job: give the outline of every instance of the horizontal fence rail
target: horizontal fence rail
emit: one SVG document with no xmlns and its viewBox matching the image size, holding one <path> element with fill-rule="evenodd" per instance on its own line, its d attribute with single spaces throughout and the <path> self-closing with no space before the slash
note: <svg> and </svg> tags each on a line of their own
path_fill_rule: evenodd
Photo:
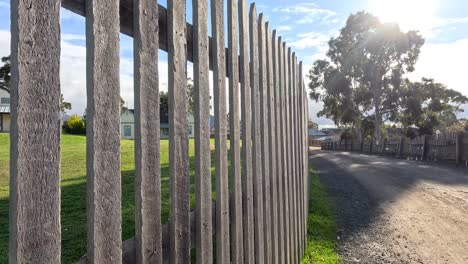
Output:
<svg viewBox="0 0 468 264">
<path fill-rule="evenodd" d="M 468 166 L 468 132 L 456 132 L 451 133 L 443 133 L 436 135 L 427 135 L 410 138 L 402 137 L 389 139 L 385 138 L 377 145 L 374 139 L 366 139 L 360 140 L 356 139 L 325 142 L 320 145 L 323 150 L 338 150 L 353 151 L 365 153 L 392 156 L 402 159 L 426 160 L 431 161 L 450 161 Z"/>
<path fill-rule="evenodd" d="M 10 228 L 9 255 L 10 263 L 61 263 L 60 184 L 60 129 L 58 120 L 60 93 L 60 6 L 86 17 L 87 87 L 87 249 L 79 263 L 189 263 L 194 260 L 198 263 L 278 263 L 299 263 L 305 251 L 307 232 L 308 194 L 308 172 L 307 95 L 303 78 L 303 64 L 261 14 L 257 14 L 255 3 L 248 7 L 246 0 L 210 0 L 192 0 L 193 25 L 186 22 L 186 1 L 167 0 L 167 9 L 153 0 L 73 0 L 29 2 L 18 0 L 11 5 L 12 89 L 11 99 L 12 111 L 10 185 Z M 120 32 L 134 38 L 135 149 L 135 238 L 122 242 L 120 140 L 120 85 L 119 66 Z M 162 207 L 158 50 L 168 51 L 169 121 L 169 222 L 163 226 L 161 216 Z M 187 61 L 193 62 L 195 137 L 195 209 L 190 211 L 190 190 L 189 145 L 187 133 Z M 210 137 L 210 70 L 213 71 L 213 108 L 215 115 L 214 186 L 212 186 Z M 354 149 L 358 144 L 334 143 L 334 148 Z M 441 156 L 445 148 L 428 148 L 428 153 Z M 228 25 L 225 31 L 225 15 Z M 210 25 L 212 36 L 208 35 Z"/>
</svg>

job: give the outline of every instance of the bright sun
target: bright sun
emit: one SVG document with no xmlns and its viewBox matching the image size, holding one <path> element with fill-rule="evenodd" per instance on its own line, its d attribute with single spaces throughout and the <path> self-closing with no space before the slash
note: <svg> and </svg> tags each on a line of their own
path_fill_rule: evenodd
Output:
<svg viewBox="0 0 468 264">
<path fill-rule="evenodd" d="M 382 22 L 397 22 L 403 30 L 422 30 L 434 21 L 434 15 L 439 6 L 440 0 L 369 0 L 369 6 L 370 12 L 379 17 Z"/>
</svg>

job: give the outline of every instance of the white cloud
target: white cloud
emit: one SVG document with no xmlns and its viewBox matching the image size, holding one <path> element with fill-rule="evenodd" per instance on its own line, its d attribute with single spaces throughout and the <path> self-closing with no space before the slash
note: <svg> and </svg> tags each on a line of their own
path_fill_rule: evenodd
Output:
<svg viewBox="0 0 468 264">
<path fill-rule="evenodd" d="M 1 7 L 10 8 L 10 5 L 9 1 L 0 1 L 0 9 Z"/>
<path fill-rule="evenodd" d="M 422 77 L 434 78 L 438 82 L 445 84 L 448 88 L 456 90 L 468 96 L 468 86 L 466 80 L 466 61 L 468 61 L 468 51 L 466 48 L 468 45 L 468 38 L 449 43 L 427 43 L 422 47 L 420 57 L 416 65 L 416 71 L 410 75 L 410 78 L 414 80 L 418 80 Z M 464 108 L 468 110 L 468 104 Z M 468 117 L 467 112 L 463 116 Z"/>
<path fill-rule="evenodd" d="M 61 81 L 61 90 L 66 101 L 72 103 L 72 109 L 68 114 L 83 114 L 86 107 L 86 47 L 74 44 L 69 42 L 71 40 L 83 39 L 82 35 L 62 34 L 60 71 Z M 133 81 L 133 60 L 125 57 L 121 57 L 120 62 L 121 97 L 126 101 L 128 107 L 133 108 L 134 104 Z M 0 56 L 5 56 L 10 54 L 10 31 L 0 30 Z M 160 89 L 167 91 L 167 84 L 168 68 L 167 61 L 159 61 Z"/>
<path fill-rule="evenodd" d="M 329 35 L 321 33 L 322 32 L 311 32 L 307 33 L 303 33 L 298 35 L 299 39 L 291 42 L 288 44 L 292 47 L 301 50 L 307 48 L 314 47 L 319 48 L 327 45 L 328 40 L 329 41 L 330 37 Z"/>
<path fill-rule="evenodd" d="M 10 44 L 10 32 L 8 31 L 0 30 L 0 57 L 7 56 L 11 53 Z"/>
<path fill-rule="evenodd" d="M 61 40 L 64 41 L 83 40 L 86 40 L 86 36 L 85 35 L 75 34 L 62 34 L 61 36 Z"/>
<path fill-rule="evenodd" d="M 278 32 L 282 32 L 291 31 L 292 29 L 291 27 L 286 25 L 281 25 L 283 26 L 279 26 L 277 29 Z"/>
<path fill-rule="evenodd" d="M 427 43 L 422 47 L 420 57 L 416 65 L 416 71 L 410 75 L 412 79 L 418 79 L 422 77 L 428 77 L 433 78 L 437 81 L 445 84 L 450 88 L 454 89 L 468 95 L 468 86 L 466 80 L 466 61 L 468 61 L 468 52 L 466 48 L 468 45 L 468 37 L 451 43 Z"/>
<path fill-rule="evenodd" d="M 328 21 L 336 15 L 336 12 L 327 9 L 319 8 L 316 4 L 312 3 L 299 3 L 295 5 L 291 5 L 283 7 L 278 7 L 273 9 L 273 12 L 279 12 L 289 14 L 300 15 L 300 17 L 294 21 L 298 24 L 307 24 L 314 23 L 318 21 Z M 335 19 L 330 20 L 335 22 Z"/>
</svg>

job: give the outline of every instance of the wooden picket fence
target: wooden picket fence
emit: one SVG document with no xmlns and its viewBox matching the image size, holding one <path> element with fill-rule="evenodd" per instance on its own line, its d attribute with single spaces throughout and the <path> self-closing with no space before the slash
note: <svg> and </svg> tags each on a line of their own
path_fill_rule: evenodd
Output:
<svg viewBox="0 0 468 264">
<path fill-rule="evenodd" d="M 388 139 L 384 139 L 378 145 L 374 139 L 366 139 L 360 140 L 356 139 L 350 140 L 342 140 L 323 143 L 321 147 L 324 150 L 345 150 L 361 152 L 371 154 L 390 155 L 399 158 L 405 158 L 417 160 L 446 161 L 452 161 L 458 164 L 463 164 L 468 166 L 468 132 L 460 132 L 458 133 L 443 133 L 431 136 L 419 136 L 411 139 L 403 137 Z"/>
<path fill-rule="evenodd" d="M 308 200 L 307 119 L 307 96 L 303 79 L 303 65 L 279 35 L 271 29 L 261 13 L 258 17 L 254 3 L 248 12 L 247 0 L 229 0 L 227 4 L 228 31 L 224 30 L 224 0 L 211 0 L 212 37 L 208 36 L 208 0 L 193 0 L 193 25 L 186 22 L 186 1 L 167 0 L 167 9 L 153 0 L 56 0 L 38 1 L 12 0 L 11 4 L 12 90 L 11 97 L 12 113 L 9 263 L 61 263 L 60 186 L 60 129 L 59 124 L 60 74 L 60 6 L 86 17 L 87 94 L 87 253 L 81 263 L 191 263 L 191 250 L 195 249 L 196 263 L 258 263 L 298 263 L 305 250 Z M 134 76 L 136 127 L 135 146 L 135 180 L 136 192 L 135 239 L 122 242 L 121 199 L 119 84 L 119 32 L 134 38 Z M 158 69 L 158 48 L 168 52 L 169 68 L 170 164 L 170 217 L 168 225 L 161 225 L 161 192 Z M 195 117 L 196 209 L 190 212 L 188 140 L 187 136 L 186 85 L 188 60 L 193 62 L 195 90 Z M 214 87 L 216 199 L 212 201 L 210 150 L 210 70 L 212 70 Z M 230 130 L 230 150 L 227 149 L 227 126 Z M 228 48 L 225 47 L 225 33 L 228 38 Z M 226 90 L 226 76 L 230 80 Z M 229 90 L 229 110 L 227 99 Z"/>
</svg>

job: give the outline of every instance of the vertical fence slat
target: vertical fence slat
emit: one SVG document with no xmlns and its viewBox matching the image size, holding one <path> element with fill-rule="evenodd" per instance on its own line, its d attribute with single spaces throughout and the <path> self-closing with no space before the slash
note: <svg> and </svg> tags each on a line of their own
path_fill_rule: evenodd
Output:
<svg viewBox="0 0 468 264">
<path fill-rule="evenodd" d="M 162 256 L 161 201 L 160 149 L 160 134 L 158 72 L 158 48 L 159 44 L 158 33 L 158 6 L 157 1 L 149 0 L 136 0 L 134 11 L 134 67 L 135 111 L 135 157 L 136 219 L 135 223 L 136 233 L 136 263 L 162 263 Z"/>
<path fill-rule="evenodd" d="M 284 106 L 283 101 L 284 95 L 283 96 L 284 86 L 283 88 L 284 81 L 283 66 L 284 57 L 283 59 L 282 38 L 280 37 L 276 39 L 277 49 L 277 53 L 275 54 L 277 58 L 275 61 L 277 66 L 276 73 L 278 82 L 276 87 L 277 97 L 276 101 L 278 110 L 277 113 L 278 130 L 277 128 L 278 139 L 277 141 L 279 142 L 277 155 L 278 163 L 278 174 L 277 178 L 278 184 L 278 231 L 278 243 L 279 263 L 285 263 L 286 259 L 286 252 L 285 248 L 286 244 L 285 229 L 285 220 L 284 215 L 285 205 L 284 201 L 285 197 L 285 162 L 284 155 L 285 151 L 284 130 Z"/>
<path fill-rule="evenodd" d="M 254 263 L 254 229 L 253 206 L 253 186 L 252 163 L 252 158 L 251 123 L 252 119 L 251 114 L 251 101 L 249 55 L 249 26 L 246 0 L 239 0 L 238 4 L 239 12 L 239 27 L 240 49 L 240 66 L 241 102 L 242 126 L 242 162 L 243 216 L 244 230 L 243 234 L 244 238 L 244 263 Z"/>
<path fill-rule="evenodd" d="M 196 188 L 196 253 L 197 263 L 212 263 L 213 260 L 212 217 L 211 155 L 210 142 L 210 96 L 209 73 L 208 22 L 208 0 L 193 0 L 193 15 L 194 27 L 193 41 L 199 45 L 193 45 L 194 63 L 195 113 L 195 166 Z"/>
<path fill-rule="evenodd" d="M 12 112 L 10 160 L 10 221 L 9 226 L 10 232 L 9 257 L 10 263 L 60 263 L 61 248 L 60 203 L 60 128 L 58 120 L 59 115 L 60 79 L 60 1 L 50 1 L 40 4 L 29 4 L 24 1 L 11 1 L 11 58 L 12 62 L 11 67 L 11 102 Z"/>
<path fill-rule="evenodd" d="M 224 27 L 224 0 L 212 0 L 211 5 L 213 44 L 212 50 L 214 66 L 213 73 L 214 104 L 215 122 L 215 151 L 216 189 L 216 235 L 217 261 L 221 263 L 227 263 L 230 261 L 229 242 L 229 202 L 227 156 L 227 131 L 226 86 L 225 48 Z"/>
<path fill-rule="evenodd" d="M 260 101 L 259 76 L 259 65 L 258 42 L 258 27 L 256 9 L 255 4 L 251 4 L 249 20 L 250 32 L 250 44 L 251 72 L 250 76 L 251 80 L 252 106 L 252 115 L 253 119 L 252 125 L 253 135 L 252 139 L 253 153 L 253 159 L 254 191 L 254 222 L 255 244 L 255 255 L 257 263 L 264 263 L 264 247 L 263 224 L 263 211 L 262 168 L 261 141 L 261 128 L 260 124 L 261 120 L 260 113 Z"/>
<path fill-rule="evenodd" d="M 304 183 L 303 187 L 304 189 L 304 231 L 305 229 L 304 236 L 304 245 L 307 246 L 308 239 L 307 236 L 308 232 L 307 228 L 307 224 L 309 209 L 310 189 L 309 182 L 310 178 L 309 171 L 309 161 L 308 150 L 309 150 L 307 142 L 308 142 L 308 98 L 306 88 L 304 83 L 303 74 L 303 63 L 301 60 L 299 68 L 300 78 L 300 88 L 302 91 L 304 96 L 302 97 L 303 106 L 301 110 L 303 114 L 303 127 L 302 131 L 304 140 L 303 159 L 303 165 L 304 175 L 303 179 Z"/>
<path fill-rule="evenodd" d="M 230 176 L 231 196 L 231 221 L 232 263 L 243 263 L 243 235 L 242 206 L 242 189 L 241 176 L 240 137 L 239 86 L 239 62 L 238 55 L 239 41 L 237 36 L 238 28 L 238 13 L 236 0 L 228 0 L 228 47 L 229 51 L 228 55 L 229 75 L 229 85 L 230 129 L 230 148 L 231 170 Z"/>
<path fill-rule="evenodd" d="M 296 252 L 297 246 L 295 242 L 295 194 L 294 177 L 295 173 L 294 158 L 294 142 L 293 129 L 294 125 L 293 118 L 293 81 L 292 54 L 292 50 L 289 46 L 287 55 L 288 65 L 288 113 L 288 137 L 289 147 L 288 151 L 289 157 L 289 176 L 290 184 L 289 182 L 290 198 L 290 216 L 289 214 L 290 222 L 290 228 L 291 250 L 291 259 L 292 263 L 297 263 L 297 257 Z"/>
<path fill-rule="evenodd" d="M 299 129 L 300 139 L 300 143 L 303 147 L 299 149 L 300 167 L 301 172 L 300 175 L 301 199 L 301 235 L 300 240 L 302 244 L 302 250 L 301 255 L 304 255 L 305 251 L 305 242 L 304 237 L 305 239 L 307 217 L 305 215 L 305 201 L 306 197 L 305 188 L 305 178 L 307 175 L 304 171 L 304 149 L 308 148 L 308 139 L 305 135 L 304 131 L 307 130 L 304 123 L 305 118 L 303 110 L 304 106 L 304 97 L 307 96 L 302 88 L 302 62 L 299 62 L 298 67 L 298 89 L 300 94 L 299 101 L 299 109 L 298 107 L 299 115 L 299 121 L 300 125 Z"/>
<path fill-rule="evenodd" d="M 186 41 L 185 34 L 186 26 L 185 1 L 168 0 L 168 36 L 169 94 L 169 113 L 170 133 L 169 138 L 170 146 L 169 150 L 170 188 L 170 253 L 171 263 L 186 263 L 190 262 L 190 209 L 188 145 L 187 128 L 186 93 Z"/>
<path fill-rule="evenodd" d="M 268 53 L 267 57 L 268 73 L 268 90 L 269 128 L 269 135 L 270 157 L 270 195 L 271 225 L 271 257 L 272 255 L 271 263 L 278 263 L 278 237 L 277 228 L 278 224 L 277 217 L 278 210 L 277 209 L 277 197 L 278 193 L 277 188 L 277 177 L 278 173 L 277 168 L 277 138 L 276 129 L 277 125 L 276 118 L 276 71 L 275 67 L 276 53 L 276 46 L 275 42 L 276 38 L 276 31 L 272 35 L 269 26 L 267 26 L 267 36 L 266 40 Z"/>
<path fill-rule="evenodd" d="M 292 109 L 291 113 L 292 119 L 292 137 L 293 145 L 292 143 L 293 155 L 292 154 L 293 162 L 293 184 L 294 206 L 294 231 L 295 257 L 296 257 L 295 262 L 298 263 L 300 250 L 299 239 L 298 241 L 299 236 L 298 199 L 299 192 L 298 183 L 298 163 L 297 165 L 298 157 L 297 150 L 299 147 L 297 140 L 297 121 L 296 117 L 297 111 L 296 107 L 297 103 L 297 86 L 296 64 L 295 57 L 296 59 L 295 53 L 292 53 L 291 64 L 292 62 L 292 76 L 291 74 L 292 82 Z"/>
<path fill-rule="evenodd" d="M 95 263 L 120 263 L 122 259 L 121 222 L 120 137 L 120 104 L 119 69 L 119 1 L 111 1 L 97 0 L 86 2 L 87 67 L 87 107 L 88 111 L 87 124 L 87 182 L 88 188 L 87 192 L 88 206 L 88 261 Z"/>
<path fill-rule="evenodd" d="M 290 176 L 289 170 L 290 166 L 288 160 L 290 156 L 288 152 L 289 146 L 288 138 L 289 140 L 287 127 L 288 125 L 288 102 L 287 104 L 288 96 L 288 82 L 287 51 L 287 47 L 285 41 L 282 44 L 282 55 L 283 59 L 282 63 L 283 65 L 282 69 L 283 79 L 283 90 L 282 92 L 283 96 L 282 100 L 283 108 L 283 129 L 284 153 L 283 157 L 285 162 L 284 163 L 283 175 L 284 179 L 284 223 L 285 245 L 285 262 L 290 263 L 291 261 L 291 255 L 290 222 L 290 203 L 289 174 Z"/>
<path fill-rule="evenodd" d="M 268 94 L 268 78 L 266 37 L 266 27 L 263 14 L 260 14 L 258 21 L 258 36 L 259 58 L 259 79 L 260 101 L 260 123 L 262 163 L 263 179 L 263 199 L 264 219 L 263 229 L 264 245 L 264 251 L 265 253 L 264 258 L 266 263 L 271 263 L 271 233 L 270 226 L 271 228 L 270 205 L 270 186 L 269 153 L 270 155 L 269 146 L 269 130 L 268 117 L 269 119 L 268 103 L 269 99 Z"/>
</svg>

